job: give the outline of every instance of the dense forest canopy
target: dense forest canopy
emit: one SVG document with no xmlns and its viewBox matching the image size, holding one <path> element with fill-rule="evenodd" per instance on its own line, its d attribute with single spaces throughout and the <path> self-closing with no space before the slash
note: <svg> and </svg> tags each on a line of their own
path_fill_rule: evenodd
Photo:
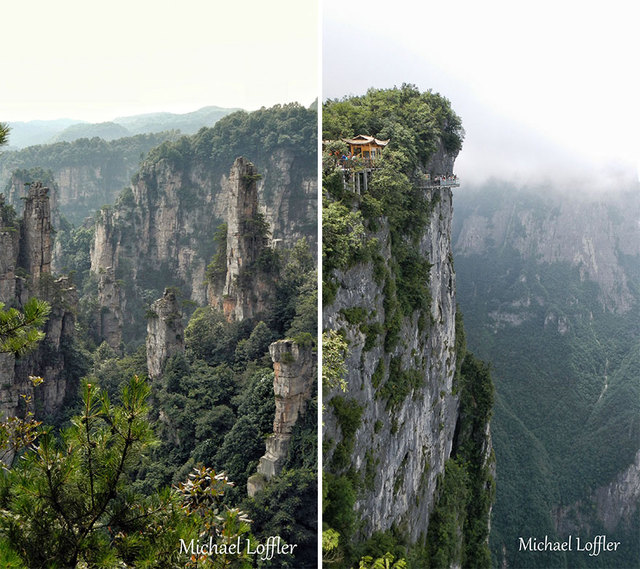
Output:
<svg viewBox="0 0 640 569">
<path fill-rule="evenodd" d="M 58 142 L 51 144 L 30 146 L 21 150 L 9 151 L 0 154 L 0 169 L 4 172 L 19 168 L 28 168 L 37 167 L 55 170 L 62 167 L 82 165 L 100 166 L 104 167 L 114 160 L 124 160 L 132 162 L 134 166 L 139 162 L 141 154 L 145 154 L 152 148 L 169 139 L 174 139 L 179 135 L 178 131 L 167 131 L 151 134 L 141 134 L 108 141 L 98 137 L 82 138 L 69 142 Z"/>
<path fill-rule="evenodd" d="M 200 129 L 196 135 L 191 137 L 183 137 L 176 141 L 165 143 L 154 149 L 149 155 L 149 160 L 168 159 L 176 163 L 186 160 L 211 160 L 213 164 L 221 164 L 227 169 L 236 157 L 240 155 L 251 157 L 267 155 L 278 149 L 290 148 L 303 157 L 314 158 L 316 153 L 317 112 L 296 103 L 291 103 L 261 109 L 254 112 L 238 111 L 220 119 L 213 127 Z"/>
</svg>

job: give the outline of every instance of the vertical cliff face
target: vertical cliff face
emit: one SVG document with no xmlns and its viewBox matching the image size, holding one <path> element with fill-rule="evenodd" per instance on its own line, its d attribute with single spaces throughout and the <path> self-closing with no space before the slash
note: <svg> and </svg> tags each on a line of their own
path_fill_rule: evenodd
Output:
<svg viewBox="0 0 640 569">
<path fill-rule="evenodd" d="M 228 320 L 243 320 L 265 311 L 273 295 L 273 286 L 264 276 L 258 265 L 260 257 L 266 249 L 268 240 L 265 231 L 264 222 L 258 210 L 257 181 L 260 177 L 254 165 L 244 158 L 239 158 L 234 162 L 228 181 L 225 185 L 228 207 L 225 217 L 227 226 L 226 243 L 226 274 L 224 279 L 214 279 L 209 289 L 209 305 L 222 310 Z"/>
<path fill-rule="evenodd" d="M 18 259 L 20 239 L 20 228 L 18 222 L 14 217 L 12 208 L 6 204 L 3 193 L 0 195 L 0 302 L 6 303 L 10 303 L 15 296 L 17 259 Z"/>
<path fill-rule="evenodd" d="M 31 297 L 36 296 L 51 303 L 52 309 L 44 329 L 45 337 L 34 351 L 17 361 L 12 354 L 0 354 L 0 415 L 5 416 L 15 416 L 21 412 L 20 399 L 21 394 L 32 395 L 39 415 L 53 414 L 59 411 L 70 387 L 69 383 L 70 377 L 65 368 L 70 354 L 69 347 L 74 334 L 77 299 L 76 289 L 66 276 L 55 279 L 51 274 L 51 231 L 49 197 L 49 190 L 40 183 L 31 184 L 24 205 L 23 217 L 20 223 L 3 208 L 0 231 L 0 302 L 19 307 Z M 28 375 L 44 376 L 45 381 L 35 392 Z"/>
<path fill-rule="evenodd" d="M 47 171 L 40 168 L 32 168 L 30 169 L 18 169 L 12 172 L 5 188 L 6 201 L 14 207 L 19 215 L 22 215 L 24 208 L 24 202 L 29 196 L 29 191 L 33 182 L 38 183 L 49 188 L 48 195 L 49 199 L 50 219 L 51 225 L 55 228 L 59 227 L 60 223 L 59 198 L 60 191 L 51 171 Z"/>
<path fill-rule="evenodd" d="M 492 426 L 498 460 L 498 486 L 492 526 L 492 548 L 495 556 L 511 568 L 529 563 L 528 552 L 518 552 L 517 536 L 547 534 L 550 539 L 565 540 L 568 535 L 607 533 L 607 539 L 622 543 L 617 552 L 606 559 L 613 566 L 632 566 L 638 551 L 638 458 L 640 430 L 636 420 L 640 411 L 640 384 L 638 380 L 640 321 L 640 198 L 636 187 L 591 193 L 554 187 L 521 189 L 504 181 L 459 193 L 454 228 L 459 301 L 465 316 L 470 347 L 480 356 L 492 361 L 497 391 L 500 396 Z M 539 563 L 559 567 L 575 567 L 581 563 L 576 552 L 567 555 L 541 554 Z"/>
<path fill-rule="evenodd" d="M 274 421 L 273 436 L 267 440 L 267 453 L 261 458 L 258 470 L 268 478 L 279 474 L 286 458 L 292 431 L 299 417 L 304 414 L 307 402 L 312 395 L 311 391 L 314 381 L 315 363 L 312 352 L 311 346 L 302 346 L 291 340 L 282 340 L 271 344 L 269 349 L 274 365 L 274 390 L 276 402 L 276 411 Z"/>
<path fill-rule="evenodd" d="M 155 301 L 151 306 L 147 320 L 147 340 L 146 338 L 148 374 L 151 379 L 158 379 L 161 375 L 166 361 L 173 355 L 184 352 L 184 330 L 182 322 L 182 314 L 174 291 L 165 289 L 163 297 Z"/>
<path fill-rule="evenodd" d="M 494 391 L 487 366 L 466 352 L 462 319 L 456 308 L 456 284 L 451 243 L 453 188 L 458 186 L 452 170 L 464 136 L 460 120 L 443 97 L 405 85 L 387 90 L 369 89 L 365 95 L 326 102 L 323 109 L 323 192 L 323 319 L 328 360 L 335 362 L 333 373 L 322 378 L 329 392 L 324 399 L 324 507 L 327 534 L 337 544 L 324 551 L 341 567 L 357 566 L 359 554 L 378 556 L 386 550 L 406 558 L 412 567 L 491 566 L 487 543 L 493 482 L 491 440 L 489 426 Z M 368 134 L 389 144 L 361 147 L 349 138 L 353 134 Z M 360 180 L 360 192 L 349 183 L 356 173 Z M 339 379 L 344 358 L 344 390 Z M 354 156 L 336 160 L 346 151 Z"/>
<path fill-rule="evenodd" d="M 385 349 L 385 342 L 378 338 L 371 344 L 371 330 L 384 330 L 390 317 L 388 282 L 376 281 L 374 262 L 364 263 L 336 275 L 340 285 L 334 302 L 324 310 L 325 327 L 344 331 L 350 347 L 346 362 L 348 390 L 344 395 L 335 392 L 326 404 L 330 412 L 325 417 L 325 439 L 345 442 L 344 425 L 340 424 L 346 400 L 361 410 L 359 426 L 353 437 L 350 463 L 357 471 L 368 473 L 364 489 L 357 498 L 355 507 L 364 524 L 363 533 L 368 537 L 375 531 L 389 530 L 393 525 L 405 524 L 411 541 L 415 541 L 426 531 L 429 517 L 435 502 L 437 481 L 452 450 L 459 403 L 453 388 L 456 368 L 455 275 L 453 271 L 450 238 L 452 211 L 452 195 L 449 189 L 427 191 L 427 199 L 433 209 L 428 224 L 420 238 L 418 250 L 431 266 L 428 274 L 430 301 L 427 311 L 403 318 L 398 334 L 400 340 L 393 349 Z M 385 266 L 392 261 L 389 231 L 384 226 L 375 234 Z M 354 309 L 363 311 L 363 319 L 354 319 Z"/>
</svg>

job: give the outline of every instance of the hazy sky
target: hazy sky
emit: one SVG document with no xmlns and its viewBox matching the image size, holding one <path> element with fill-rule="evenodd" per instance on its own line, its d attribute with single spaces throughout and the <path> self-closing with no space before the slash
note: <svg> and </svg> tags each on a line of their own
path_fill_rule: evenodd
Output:
<svg viewBox="0 0 640 569">
<path fill-rule="evenodd" d="M 471 175 L 492 175 L 503 169 L 524 177 L 550 172 L 594 166 L 604 169 L 621 166 L 635 170 L 640 161 L 640 81 L 637 64 L 640 51 L 640 4 L 627 0 L 600 2 L 541 0 L 536 2 L 443 0 L 423 2 L 370 0 L 365 3 L 344 3 L 327 0 L 323 1 L 323 98 L 364 93 L 368 87 L 389 87 L 406 82 L 439 92 L 451 100 L 454 109 L 461 117 L 467 133 L 465 146 L 457 162 L 458 171 Z"/>
<path fill-rule="evenodd" d="M 0 59 L 0 122 L 68 117 L 94 122 L 110 120 L 118 116 L 156 111 L 187 112 L 208 105 L 252 109 L 294 101 L 309 106 L 318 94 L 318 52 L 319 16 L 317 0 L 237 0 L 233 1 L 181 0 L 112 0 L 108 2 L 89 2 L 85 0 L 31 0 L 27 2 L 6 2 L 2 9 L 2 55 Z"/>
</svg>

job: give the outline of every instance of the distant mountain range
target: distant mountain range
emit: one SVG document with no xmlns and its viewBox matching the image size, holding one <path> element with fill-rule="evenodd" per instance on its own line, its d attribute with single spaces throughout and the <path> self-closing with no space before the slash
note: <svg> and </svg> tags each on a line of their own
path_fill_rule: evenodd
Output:
<svg viewBox="0 0 640 569">
<path fill-rule="evenodd" d="M 171 130 L 179 130 L 184 134 L 192 134 L 198 131 L 202 126 L 213 126 L 221 117 L 241 109 L 235 108 L 225 108 L 213 106 L 208 106 L 192 112 L 183 114 L 163 112 L 143 114 L 116 118 L 111 122 L 93 123 L 71 119 L 39 120 L 24 122 L 9 122 L 11 130 L 8 149 L 20 149 L 28 146 L 65 141 L 69 142 L 82 138 L 88 138 L 99 137 L 105 140 L 113 140 L 138 134 L 152 133 Z"/>
</svg>

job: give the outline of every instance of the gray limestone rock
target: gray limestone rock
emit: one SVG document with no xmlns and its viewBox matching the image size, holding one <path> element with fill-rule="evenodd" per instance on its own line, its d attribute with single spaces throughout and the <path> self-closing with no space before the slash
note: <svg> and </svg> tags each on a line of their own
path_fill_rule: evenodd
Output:
<svg viewBox="0 0 640 569">
<path fill-rule="evenodd" d="M 158 379 L 161 375 L 166 361 L 173 355 L 184 352 L 184 331 L 182 321 L 182 314 L 174 292 L 165 288 L 163 297 L 153 303 L 149 312 L 147 322 L 147 336 L 146 340 L 148 373 L 151 379 Z"/>
<path fill-rule="evenodd" d="M 311 398 L 316 370 L 315 360 L 311 346 L 302 346 L 291 340 L 281 340 L 271 344 L 269 349 L 274 365 L 274 389 L 276 408 L 272 435 L 266 440 L 266 454 L 259 460 L 258 473 L 248 480 L 248 490 L 250 497 L 261 489 L 267 481 L 280 473 L 287 458 L 292 431 L 298 419 L 304 414 L 308 400 Z"/>
</svg>

